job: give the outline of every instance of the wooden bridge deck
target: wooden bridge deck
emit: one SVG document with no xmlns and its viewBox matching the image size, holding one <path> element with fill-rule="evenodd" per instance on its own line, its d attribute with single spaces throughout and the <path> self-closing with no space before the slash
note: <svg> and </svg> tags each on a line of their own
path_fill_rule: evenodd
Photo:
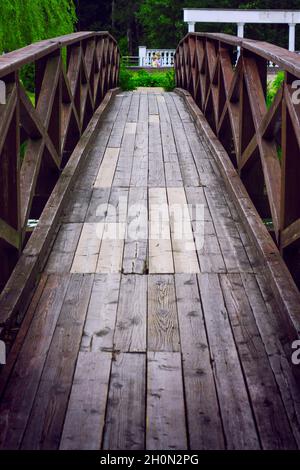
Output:
<svg viewBox="0 0 300 470">
<path fill-rule="evenodd" d="M 288 341 L 275 300 L 264 277 L 264 269 L 227 192 L 209 150 L 198 133 L 180 97 L 173 93 L 155 93 L 151 92 L 123 92 L 117 95 L 103 121 L 97 138 L 73 191 L 50 256 L 1 378 L 0 441 L 2 448 L 43 449 L 220 449 L 224 448 L 257 449 L 297 448 L 300 444 L 300 393 L 285 353 Z M 172 204 L 202 204 L 205 211 L 197 214 L 189 207 L 188 233 L 193 230 L 192 240 L 176 240 L 171 209 Z M 139 202 L 147 209 L 144 238 L 137 240 L 105 237 L 104 232 L 111 227 L 118 227 L 121 232 L 140 215 Z M 149 238 L 156 216 L 153 207 L 165 203 L 169 208 L 162 221 L 168 236 L 158 241 Z M 195 242 L 202 221 L 204 221 L 204 247 Z M 114 208 L 118 209 L 118 221 L 114 219 Z"/>
</svg>

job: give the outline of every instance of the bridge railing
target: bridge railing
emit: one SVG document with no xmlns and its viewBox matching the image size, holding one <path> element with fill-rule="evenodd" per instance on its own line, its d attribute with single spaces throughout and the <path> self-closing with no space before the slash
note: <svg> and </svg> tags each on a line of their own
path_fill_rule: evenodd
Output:
<svg viewBox="0 0 300 470">
<path fill-rule="evenodd" d="M 300 58 L 297 54 L 271 44 L 251 40 L 247 40 L 223 34 L 203 33 L 190 33 L 178 45 L 175 57 L 175 66 L 177 86 L 189 91 L 229 155 L 261 217 L 273 225 L 273 235 L 294 277 L 299 283 L 300 277 L 300 112 Z M 284 71 L 285 78 L 271 105 L 267 107 L 267 66 L 270 61 Z M 235 59 L 238 52 L 238 63 Z"/>
<path fill-rule="evenodd" d="M 116 41 L 106 32 L 86 32 L 73 34 L 40 42 L 4 55 L 0 57 L 0 200 L 0 291 L 7 281 L 32 230 L 29 219 L 38 219 L 62 171 L 95 111 L 100 104 L 108 90 L 117 86 L 120 60 L 119 50 Z M 21 79 L 23 67 L 27 67 L 33 76 L 34 90 L 31 95 L 27 93 Z"/>
</svg>

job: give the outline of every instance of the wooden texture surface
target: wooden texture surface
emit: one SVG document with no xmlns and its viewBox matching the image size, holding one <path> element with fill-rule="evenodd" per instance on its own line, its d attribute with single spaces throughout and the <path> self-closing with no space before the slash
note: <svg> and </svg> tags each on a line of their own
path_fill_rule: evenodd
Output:
<svg viewBox="0 0 300 470">
<path fill-rule="evenodd" d="M 293 375 L 288 354 L 289 337 L 285 332 L 280 309 L 264 276 L 264 268 L 227 191 L 210 152 L 195 125 L 182 99 L 172 93 L 119 92 L 99 125 L 98 134 L 60 220 L 60 226 L 44 271 L 1 377 L 0 386 L 0 446 L 4 449 L 103 449 L 107 450 L 168 449 L 293 449 L 300 447 L 300 390 Z M 183 222 L 183 238 L 177 237 Z"/>
</svg>

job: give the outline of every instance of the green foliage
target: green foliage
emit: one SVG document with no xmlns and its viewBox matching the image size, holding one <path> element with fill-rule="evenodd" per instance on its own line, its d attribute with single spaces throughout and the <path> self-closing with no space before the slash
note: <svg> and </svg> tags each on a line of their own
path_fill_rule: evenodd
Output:
<svg viewBox="0 0 300 470">
<path fill-rule="evenodd" d="M 34 92 L 35 86 L 35 69 L 34 64 L 28 64 L 24 66 L 23 66 L 20 71 L 20 78 L 22 83 L 26 90 L 27 90 L 32 93 Z"/>
<path fill-rule="evenodd" d="M 128 71 L 122 64 L 120 68 L 119 83 L 120 87 L 124 90 L 131 90 L 135 89 L 135 86 L 133 82 L 133 73 L 129 71 Z"/>
<path fill-rule="evenodd" d="M 119 39 L 118 43 L 121 55 L 123 56 L 127 56 L 129 55 L 128 44 L 127 37 L 125 36 Z"/>
<path fill-rule="evenodd" d="M 162 48 L 175 48 L 180 40 L 187 32 L 187 26 L 183 21 L 183 8 L 238 8 L 247 9 L 251 8 L 262 9 L 300 9 L 299 0 L 214 0 L 164 0 L 76 0 L 79 5 L 78 12 L 81 30 L 110 30 L 119 42 L 122 37 L 122 55 L 137 55 L 137 45 L 145 45 L 149 48 L 157 49 Z M 267 41 L 284 47 L 288 46 L 288 28 L 284 25 L 269 25 L 247 24 L 245 28 L 245 35 L 249 38 Z M 229 24 L 197 23 L 197 31 L 220 31 L 236 35 L 236 24 Z M 300 35 L 298 35 L 296 48 L 300 49 Z"/>
<path fill-rule="evenodd" d="M 268 82 L 267 87 L 267 92 L 266 103 L 268 108 L 270 107 L 273 101 L 278 90 L 281 86 L 284 80 L 284 73 L 283 71 L 279 71 L 274 79 L 274 80 Z"/>
<path fill-rule="evenodd" d="M 168 91 L 174 90 L 175 84 L 175 76 L 173 68 L 172 70 L 166 72 L 162 71 L 158 71 L 150 73 L 144 70 L 141 70 L 137 72 L 130 71 L 121 66 L 120 77 L 120 85 L 123 90 L 132 90 L 138 87 L 161 87 Z"/>
<path fill-rule="evenodd" d="M 76 21 L 75 6 L 72 0 L 0 0 L 0 53 L 12 51 L 32 43 L 45 39 L 63 35 L 73 32 Z M 34 92 L 34 64 L 29 64 L 21 68 L 20 77 L 25 88 L 30 92 Z"/>
<path fill-rule="evenodd" d="M 7 52 L 14 50 L 37 41 L 62 35 L 67 34 L 74 31 L 76 20 L 75 6 L 72 0 L 0 0 L 0 53 Z"/>
<path fill-rule="evenodd" d="M 144 35 L 147 40 L 143 42 L 150 48 L 174 48 L 182 37 L 186 34 L 186 27 L 183 22 L 183 14 L 182 9 L 188 2 L 177 0 L 145 0 L 140 2 L 140 6 L 136 15 L 139 22 L 142 23 Z"/>
</svg>

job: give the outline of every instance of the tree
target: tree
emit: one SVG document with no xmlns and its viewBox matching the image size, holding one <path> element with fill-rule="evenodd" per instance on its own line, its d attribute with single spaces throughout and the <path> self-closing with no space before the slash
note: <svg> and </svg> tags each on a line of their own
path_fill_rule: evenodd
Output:
<svg viewBox="0 0 300 470">
<path fill-rule="evenodd" d="M 122 51 L 127 53 L 130 55 L 134 55 L 136 49 L 139 44 L 139 26 L 136 14 L 141 3 L 141 0 L 116 0 L 115 3 L 114 17 L 115 29 L 113 32 L 120 41 L 121 38 L 121 43 L 122 45 L 122 40 L 127 39 L 127 51 Z"/>
<path fill-rule="evenodd" d="M 92 30 L 98 31 L 103 30 L 101 31 L 107 30 L 112 31 L 112 0 L 75 0 L 77 16 L 78 20 L 77 28 L 82 31 Z"/>
<path fill-rule="evenodd" d="M 142 40 L 144 44 L 151 48 L 162 48 L 166 47 L 175 48 L 179 41 L 187 32 L 187 27 L 183 20 L 182 8 L 231 8 L 254 9 L 300 9 L 300 0 L 254 0 L 250 1 L 226 0 L 216 0 L 212 2 L 211 0 L 141 0 L 137 16 L 140 26 L 143 31 Z M 287 47 L 288 41 L 288 29 L 286 25 L 254 25 L 248 24 L 245 29 L 246 37 L 254 39 L 268 41 L 279 45 L 283 47 Z M 218 24 L 210 23 L 200 24 L 197 24 L 197 31 L 212 31 L 216 32 L 220 31 L 236 35 L 236 24 Z M 296 47 L 300 48 L 300 38 L 298 38 Z"/>
<path fill-rule="evenodd" d="M 182 10 L 184 2 L 180 0 L 145 0 L 141 2 L 140 7 L 136 15 L 143 29 L 143 42 L 150 48 L 174 48 L 175 46 L 184 35 L 185 27 L 182 20 L 183 13 Z"/>
<path fill-rule="evenodd" d="M 77 20 L 73 0 L 0 0 L 0 53 L 14 50 L 37 41 L 66 34 L 73 32 Z"/>
</svg>

